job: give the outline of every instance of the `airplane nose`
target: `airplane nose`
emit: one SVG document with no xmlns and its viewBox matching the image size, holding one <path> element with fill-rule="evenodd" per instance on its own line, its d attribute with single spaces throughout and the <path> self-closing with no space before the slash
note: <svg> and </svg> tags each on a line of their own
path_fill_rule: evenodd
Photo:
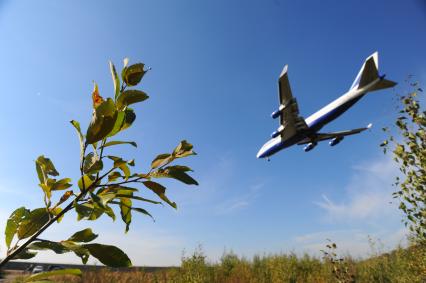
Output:
<svg viewBox="0 0 426 283">
<path fill-rule="evenodd" d="M 265 157 L 265 153 L 263 148 L 261 148 L 257 154 L 256 156 L 259 160 L 259 158 L 264 158 Z"/>
</svg>

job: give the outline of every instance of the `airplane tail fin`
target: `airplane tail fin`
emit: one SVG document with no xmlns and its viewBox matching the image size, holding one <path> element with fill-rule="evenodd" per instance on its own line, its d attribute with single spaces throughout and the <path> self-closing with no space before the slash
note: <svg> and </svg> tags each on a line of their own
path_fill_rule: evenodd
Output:
<svg viewBox="0 0 426 283">
<path fill-rule="evenodd" d="M 369 91 L 373 91 L 381 89 L 389 88 L 394 86 L 398 83 L 388 80 L 384 79 L 385 76 L 380 76 L 378 69 L 378 53 L 377 51 L 371 55 L 366 59 L 359 72 L 350 89 L 361 88 L 369 84 L 375 80 L 380 78 L 380 81 L 372 87 Z"/>
</svg>

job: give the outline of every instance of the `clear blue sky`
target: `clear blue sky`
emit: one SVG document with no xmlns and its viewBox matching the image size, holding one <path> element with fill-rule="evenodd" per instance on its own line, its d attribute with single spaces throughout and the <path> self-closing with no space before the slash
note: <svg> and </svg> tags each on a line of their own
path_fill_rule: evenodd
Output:
<svg viewBox="0 0 426 283">
<path fill-rule="evenodd" d="M 45 237 L 60 240 L 81 228 L 90 227 L 100 234 L 99 242 L 114 244 L 124 249 L 137 265 L 161 265 L 178 264 L 183 250 L 190 252 L 200 243 L 211 260 L 217 260 L 225 249 L 247 256 L 272 252 L 289 251 L 318 253 L 327 238 L 334 239 L 341 248 L 357 255 L 368 255 L 367 235 L 381 239 L 387 249 L 398 243 L 405 233 L 398 211 L 390 204 L 391 184 L 397 171 L 378 147 L 383 138 L 380 128 L 393 122 L 396 92 L 404 89 L 403 81 L 409 73 L 426 82 L 426 8 L 423 1 L 384 0 L 380 1 L 286 1 L 282 0 L 216 1 L 182 0 L 176 1 L 0 1 L 0 74 L 2 109 L 0 123 L 0 190 L 2 197 L 0 208 L 0 228 L 14 208 L 23 205 L 32 208 L 41 206 L 42 194 L 38 187 L 34 161 L 40 153 L 50 157 L 62 175 L 78 179 L 79 144 L 69 120 L 76 118 L 85 128 L 90 120 L 92 80 L 99 82 L 101 96 L 113 95 L 108 65 L 109 58 L 119 67 L 125 56 L 133 62 L 141 61 L 153 68 L 144 79 L 142 88 L 152 97 L 145 103 L 136 107 L 138 118 L 133 128 L 122 135 L 122 139 L 133 139 L 140 145 L 137 149 L 122 147 L 124 157 L 135 157 L 139 170 L 146 170 L 156 154 L 170 151 L 181 139 L 189 139 L 199 154 L 184 161 L 195 170 L 194 175 L 200 183 L 200 187 L 188 187 L 168 181 L 169 197 L 179 204 L 178 211 L 168 207 L 146 207 L 156 217 L 156 223 L 143 216 L 135 217 L 130 232 L 124 236 L 124 225 L 118 220 L 114 224 L 107 216 L 98 222 L 76 222 L 74 213 L 67 216 L 63 223 L 49 229 Z M 289 79 L 302 114 L 306 117 L 345 92 L 353 81 L 364 59 L 377 49 L 379 53 L 380 69 L 391 79 L 402 83 L 398 88 L 370 94 L 324 130 L 345 130 L 373 123 L 373 130 L 347 139 L 332 149 L 325 142 L 307 154 L 299 146 L 280 152 L 269 163 L 255 158 L 258 149 L 279 125 L 268 115 L 278 107 L 277 78 L 283 66 L 289 63 Z M 74 256 L 57 257 L 45 252 L 36 260 L 78 262 Z M 1 236 L 1 253 L 6 252 Z"/>
</svg>

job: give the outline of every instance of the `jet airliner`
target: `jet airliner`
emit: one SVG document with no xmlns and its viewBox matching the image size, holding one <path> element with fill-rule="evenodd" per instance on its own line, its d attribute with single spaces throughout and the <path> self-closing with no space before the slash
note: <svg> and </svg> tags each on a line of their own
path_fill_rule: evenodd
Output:
<svg viewBox="0 0 426 283">
<path fill-rule="evenodd" d="M 319 132 L 324 126 L 341 115 L 351 107 L 364 96 L 368 92 L 376 91 L 382 89 L 390 88 L 396 85 L 396 82 L 385 79 L 385 75 L 379 75 L 378 68 L 378 53 L 376 52 L 366 59 L 348 92 L 305 119 L 299 115 L 299 109 L 296 99 L 292 95 L 288 78 L 288 65 L 284 66 L 279 79 L 279 108 L 271 114 L 272 119 L 280 118 L 280 125 L 278 129 L 271 134 L 271 139 L 263 145 L 257 154 L 257 158 L 268 158 L 279 151 L 296 144 L 301 145 L 306 144 L 303 151 L 307 152 L 315 148 L 319 141 L 330 140 L 330 146 L 335 146 L 346 136 L 360 133 L 370 128 L 371 124 L 366 127 L 351 130 L 327 133 L 323 133 Z"/>
</svg>

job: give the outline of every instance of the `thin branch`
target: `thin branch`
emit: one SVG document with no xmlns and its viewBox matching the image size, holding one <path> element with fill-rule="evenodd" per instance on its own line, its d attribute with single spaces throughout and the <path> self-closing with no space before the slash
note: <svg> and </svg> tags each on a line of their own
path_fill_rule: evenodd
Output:
<svg viewBox="0 0 426 283">
<path fill-rule="evenodd" d="M 85 160 L 84 154 L 86 149 L 85 145 L 83 151 L 83 156 L 80 165 L 80 170 L 82 178 L 83 188 L 81 192 L 77 195 L 75 199 L 68 204 L 65 208 L 52 218 L 50 218 L 48 222 L 44 225 L 34 234 L 30 237 L 20 246 L 15 249 L 3 259 L 0 263 L 0 269 L 8 262 L 15 257 L 20 253 L 25 250 L 25 249 L 29 244 L 38 239 L 38 236 L 41 234 L 49 227 L 59 219 L 66 213 L 74 208 L 74 203 L 78 202 L 82 198 L 86 195 L 88 191 L 95 187 L 97 182 L 107 175 L 105 175 L 98 179 L 86 188 L 84 182 L 84 177 L 83 179 L 84 174 L 83 170 L 84 158 Z"/>
<path fill-rule="evenodd" d="M 97 186 L 102 187 L 117 186 L 130 183 L 137 182 L 142 179 L 144 179 L 144 177 L 139 177 L 134 179 L 121 182 L 115 183 L 105 184 L 101 184 Z"/>
<path fill-rule="evenodd" d="M 73 208 L 73 203 L 75 202 L 70 202 L 63 210 L 54 217 L 52 218 L 41 228 L 24 243 L 4 258 L 0 263 L 0 268 L 1 268 L 8 262 L 15 257 L 20 253 L 32 242 L 37 239 L 40 234 L 44 232 L 44 231 L 61 217 L 67 212 Z M 80 199 L 83 195 L 83 193 L 81 193 L 76 197 L 75 201 L 76 200 Z"/>
<path fill-rule="evenodd" d="M 102 141 L 101 145 L 100 150 L 99 160 L 102 160 L 103 154 L 104 146 L 106 142 L 107 138 L 104 138 Z M 100 178 L 99 177 L 99 171 L 96 176 L 96 179 Z"/>
<path fill-rule="evenodd" d="M 117 168 L 111 168 L 111 169 L 99 178 L 97 178 L 97 181 L 101 180 L 108 175 Z M 100 184 L 96 186 L 100 187 L 105 186 Z"/>
</svg>

